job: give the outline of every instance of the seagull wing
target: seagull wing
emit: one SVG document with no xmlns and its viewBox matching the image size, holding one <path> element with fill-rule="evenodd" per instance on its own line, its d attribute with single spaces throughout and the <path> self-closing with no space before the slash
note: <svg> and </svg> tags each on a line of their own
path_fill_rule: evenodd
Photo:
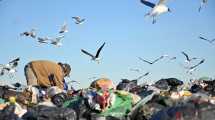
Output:
<svg viewBox="0 0 215 120">
<path fill-rule="evenodd" d="M 98 49 L 95 57 L 98 58 L 101 51 L 105 44 L 105 41 L 102 46 Z"/>
<path fill-rule="evenodd" d="M 152 62 L 152 64 L 164 58 L 164 56 L 162 56 Z"/>
<path fill-rule="evenodd" d="M 16 62 L 17 62 L 21 59 L 19 57 L 9 62 L 9 64 Z"/>
<path fill-rule="evenodd" d="M 66 21 L 61 28 L 59 32 L 59 33 L 63 33 L 63 32 L 67 31 L 67 26 L 68 28 Z"/>
<path fill-rule="evenodd" d="M 141 3 L 149 7 L 154 8 L 155 4 L 145 0 L 141 0 Z"/>
<path fill-rule="evenodd" d="M 77 17 L 72 17 L 74 20 L 79 21 L 80 21 L 80 17 L 76 16 Z"/>
<path fill-rule="evenodd" d="M 199 36 L 200 39 L 208 41 L 209 40 L 201 36 Z"/>
<path fill-rule="evenodd" d="M 87 55 L 92 56 L 90 57 L 94 58 L 94 56 L 88 52 L 82 49 L 80 50 Z"/>
<path fill-rule="evenodd" d="M 164 4 L 168 1 L 166 0 L 161 0 L 157 3 L 159 4 L 157 5 Z"/>
<path fill-rule="evenodd" d="M 153 64 L 153 63 L 143 59 L 140 57 L 139 58 L 140 60 L 149 64 Z"/>
<path fill-rule="evenodd" d="M 189 56 L 184 52 L 181 53 L 186 57 L 186 58 L 189 62 L 190 61 Z"/>
<path fill-rule="evenodd" d="M 190 69 L 194 69 L 195 68 L 201 64 L 204 63 L 205 59 L 202 60 L 197 64 L 191 67 L 190 68 Z"/>
</svg>

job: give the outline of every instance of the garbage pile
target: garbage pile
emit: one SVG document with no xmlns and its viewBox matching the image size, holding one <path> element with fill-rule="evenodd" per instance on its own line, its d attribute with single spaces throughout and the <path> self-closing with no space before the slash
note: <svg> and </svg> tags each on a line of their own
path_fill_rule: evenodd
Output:
<svg viewBox="0 0 215 120">
<path fill-rule="evenodd" d="M 215 117 L 215 80 L 193 80 L 188 83 L 184 83 L 184 82 L 175 78 L 160 79 L 153 84 L 138 84 L 137 80 L 133 80 L 123 79 L 116 87 L 111 80 L 106 78 L 101 78 L 92 82 L 88 88 L 77 90 L 72 89 L 70 90 L 63 90 L 56 86 L 52 86 L 48 88 L 43 88 L 39 86 L 22 86 L 21 84 L 17 83 L 10 86 L 8 85 L 0 86 L 0 120 L 213 120 Z"/>
</svg>

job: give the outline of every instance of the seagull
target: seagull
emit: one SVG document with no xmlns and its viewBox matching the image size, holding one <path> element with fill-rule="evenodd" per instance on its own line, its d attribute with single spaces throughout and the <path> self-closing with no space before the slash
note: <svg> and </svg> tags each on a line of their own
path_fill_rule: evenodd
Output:
<svg viewBox="0 0 215 120">
<path fill-rule="evenodd" d="M 68 26 L 66 22 L 65 21 L 62 27 L 61 27 L 59 32 L 60 34 L 68 32 Z"/>
<path fill-rule="evenodd" d="M 215 39 L 210 40 L 205 38 L 201 36 L 199 36 L 199 38 L 208 42 L 212 44 L 215 40 Z"/>
<path fill-rule="evenodd" d="M 202 8 L 206 3 L 207 5 L 208 0 L 201 0 L 201 2 L 200 6 L 198 10 L 200 12 Z"/>
<path fill-rule="evenodd" d="M 58 47 L 62 46 L 61 40 L 64 38 L 64 35 L 60 36 L 59 36 L 53 39 L 51 39 L 51 43 L 49 44 L 52 44 Z"/>
<path fill-rule="evenodd" d="M 159 57 L 158 59 L 156 59 L 153 61 L 152 62 L 150 61 L 145 60 L 140 57 L 139 58 L 140 60 L 149 64 L 153 64 L 160 60 L 164 58 L 164 56 Z"/>
<path fill-rule="evenodd" d="M 161 14 L 168 12 L 171 12 L 170 8 L 168 8 L 165 4 L 167 0 L 158 0 L 160 1 L 156 4 L 150 2 L 145 0 L 141 0 L 141 4 L 142 3 L 147 6 L 152 8 L 152 10 L 144 16 L 149 16 L 153 18 L 153 23 L 152 21 L 153 24 L 156 23 L 156 17 L 160 15 Z"/>
<path fill-rule="evenodd" d="M 5 71 L 6 71 L 11 74 L 17 72 L 16 68 L 18 65 L 18 63 L 20 59 L 19 57 L 11 61 L 7 64 L 3 65 L 4 64 L 0 64 L 0 67 L 2 67 L 1 70 L 0 75 L 4 75 Z"/>
<path fill-rule="evenodd" d="M 191 58 L 189 57 L 187 53 L 186 55 L 186 53 L 182 51 L 181 53 L 186 57 L 186 61 L 185 62 L 189 63 L 193 60 L 200 59 L 195 57 Z"/>
<path fill-rule="evenodd" d="M 49 38 L 47 37 L 41 38 L 43 37 L 38 37 L 37 39 L 39 43 L 48 43 Z"/>
<path fill-rule="evenodd" d="M 31 31 L 26 31 L 20 34 L 22 36 L 29 36 L 33 38 L 36 38 L 36 30 L 35 29 L 31 29 Z"/>
<path fill-rule="evenodd" d="M 78 16 L 74 16 L 76 17 L 72 17 L 75 21 L 76 24 L 82 24 L 85 20 L 86 19 L 82 19 Z"/>
<path fill-rule="evenodd" d="M 101 51 L 105 44 L 105 41 L 102 46 L 98 49 L 95 56 L 88 52 L 83 49 L 81 49 L 82 52 L 87 55 L 91 57 L 91 60 L 96 61 L 97 61 L 98 64 L 100 60 L 99 55 Z"/>
</svg>

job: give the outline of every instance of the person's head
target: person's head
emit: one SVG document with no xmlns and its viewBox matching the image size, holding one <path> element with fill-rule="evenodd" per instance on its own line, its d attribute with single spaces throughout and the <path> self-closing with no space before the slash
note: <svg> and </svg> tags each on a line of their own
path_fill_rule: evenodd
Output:
<svg viewBox="0 0 215 120">
<path fill-rule="evenodd" d="M 58 62 L 60 63 L 57 64 L 61 66 L 64 73 L 65 78 L 66 77 L 69 77 L 71 70 L 71 68 L 69 64 L 65 63 Z"/>
</svg>

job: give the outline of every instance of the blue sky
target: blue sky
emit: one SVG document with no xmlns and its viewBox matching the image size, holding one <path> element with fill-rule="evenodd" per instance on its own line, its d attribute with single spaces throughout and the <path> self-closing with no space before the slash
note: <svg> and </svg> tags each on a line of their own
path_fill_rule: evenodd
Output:
<svg viewBox="0 0 215 120">
<path fill-rule="evenodd" d="M 100 77 L 107 77 L 118 83 L 122 77 L 130 79 L 136 78 L 141 74 L 129 71 L 130 68 L 137 68 L 142 69 L 142 74 L 148 71 L 152 73 L 140 82 L 149 82 L 159 80 L 160 78 L 175 77 L 185 81 L 192 77 L 197 77 L 206 76 L 215 77 L 215 61 L 215 46 L 197 38 L 201 34 L 211 39 L 215 38 L 215 16 L 213 12 L 215 11 L 215 1 L 209 0 L 208 3 L 199 14 L 198 9 L 201 0 L 169 0 L 168 5 L 172 12 L 160 16 L 156 24 L 151 24 L 151 19 L 143 16 L 151 9 L 142 4 L 137 0 L 110 0 L 106 1 L 96 0 L 91 1 L 81 0 L 2 0 L 0 3 L 0 39 L 1 43 L 0 52 L 0 63 L 6 63 L 19 55 L 21 59 L 15 79 L 11 80 L 6 76 L 0 78 L 0 82 L 20 82 L 25 83 L 24 70 L 24 65 L 30 61 L 43 59 L 48 60 L 66 62 L 72 66 L 72 70 L 71 79 L 80 81 L 81 85 L 75 85 L 75 87 L 86 87 L 92 82 L 88 78 L 95 76 Z M 58 30 L 65 20 L 69 26 L 69 32 L 65 34 L 65 38 L 63 41 L 63 46 L 59 48 L 49 45 L 40 45 L 32 39 L 27 37 L 20 37 L 19 33 L 36 27 L 38 36 L 47 36 L 54 37 L 58 35 Z M 184 56 L 180 53 L 185 50 L 190 56 L 206 58 L 206 60 L 192 76 L 186 74 L 184 70 L 179 64 L 184 62 Z M 90 52 L 95 53 L 97 49 L 103 42 L 107 43 L 101 53 L 102 60 L 101 65 L 91 61 L 89 57 L 81 53 L 80 49 L 84 48 Z M 149 60 L 164 54 L 168 54 L 177 57 L 177 60 L 169 62 L 167 60 L 163 60 L 153 65 L 149 65 L 138 60 L 138 56 Z M 83 25 L 75 25 L 72 16 L 80 16 L 87 19 Z M 151 0 L 153 3 L 158 1 Z"/>
</svg>

